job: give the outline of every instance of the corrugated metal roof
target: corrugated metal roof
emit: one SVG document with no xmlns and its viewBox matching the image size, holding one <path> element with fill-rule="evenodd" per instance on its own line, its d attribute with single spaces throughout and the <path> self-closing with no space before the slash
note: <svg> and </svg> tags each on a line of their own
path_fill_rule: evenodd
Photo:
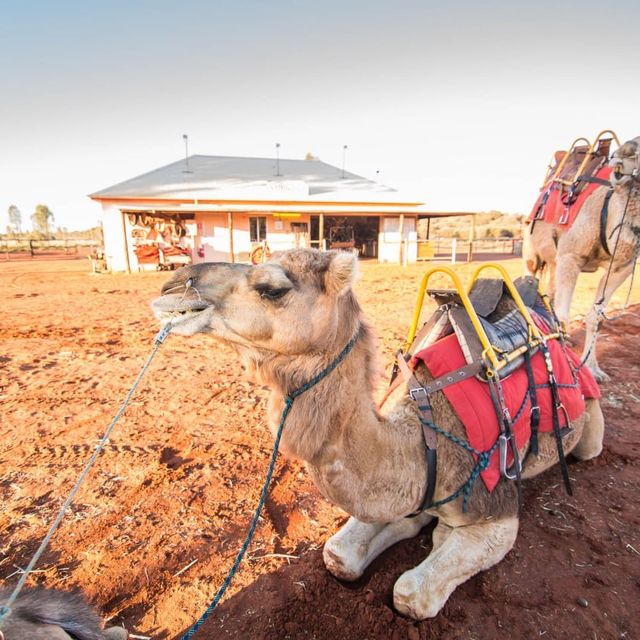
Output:
<svg viewBox="0 0 640 640">
<path fill-rule="evenodd" d="M 298 160 L 266 158 L 192 155 L 188 159 L 188 169 L 184 159 L 162 167 L 94 193 L 90 197 L 98 200 L 106 198 L 113 199 L 121 198 L 183 200 L 241 200 L 282 201 L 391 202 L 420 203 L 413 198 L 405 199 L 396 190 L 318 160 Z"/>
</svg>

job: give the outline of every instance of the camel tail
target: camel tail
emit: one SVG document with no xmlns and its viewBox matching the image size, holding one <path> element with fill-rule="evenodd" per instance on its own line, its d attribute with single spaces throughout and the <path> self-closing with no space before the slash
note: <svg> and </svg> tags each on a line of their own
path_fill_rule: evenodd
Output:
<svg viewBox="0 0 640 640">
<path fill-rule="evenodd" d="M 2 629 L 8 633 L 12 630 L 19 632 L 23 624 L 41 624 L 56 625 L 78 640 L 103 640 L 100 619 L 79 593 L 56 591 L 40 588 L 33 588 L 25 591 L 20 595 L 11 608 L 11 612 L 2 624 Z M 11 593 L 8 589 L 0 590 L 0 602 L 6 601 Z"/>
</svg>

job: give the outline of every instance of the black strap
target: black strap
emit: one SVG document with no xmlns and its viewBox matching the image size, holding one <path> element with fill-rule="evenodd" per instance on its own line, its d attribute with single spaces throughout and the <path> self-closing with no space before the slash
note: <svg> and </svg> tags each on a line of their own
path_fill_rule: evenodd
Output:
<svg viewBox="0 0 640 640">
<path fill-rule="evenodd" d="M 611 182 L 605 179 L 596 177 L 595 176 L 589 177 L 582 177 L 582 176 L 577 179 L 577 181 L 587 183 L 591 183 L 609 187 L 611 186 Z"/>
<path fill-rule="evenodd" d="M 490 394 L 494 407 L 498 421 L 501 433 L 499 438 L 504 438 L 512 453 L 513 461 L 513 467 L 515 474 L 518 504 L 518 513 L 522 511 L 523 498 L 522 500 L 521 464 L 514 433 L 512 429 L 512 423 L 510 414 L 505 402 L 501 383 L 497 375 L 494 370 L 493 375 L 488 376 Z M 505 467 L 505 474 L 508 474 Z"/>
<path fill-rule="evenodd" d="M 600 220 L 600 242 L 603 248 L 608 255 L 611 255 L 611 253 L 608 246 L 606 228 L 607 230 L 608 215 L 609 201 L 614 191 L 612 187 L 606 193 L 601 211 Z"/>
<path fill-rule="evenodd" d="M 412 388 L 409 383 L 410 392 L 410 396 L 416 403 L 422 417 L 421 424 L 426 453 L 427 463 L 427 482 L 424 497 L 418 509 L 407 517 L 415 517 L 426 509 L 430 507 L 433 502 L 433 498 L 435 490 L 437 470 L 436 434 L 430 429 L 429 425 L 433 423 L 433 416 L 427 393 L 424 388 Z"/>
<path fill-rule="evenodd" d="M 540 408 L 537 401 L 537 396 L 536 385 L 532 367 L 531 354 L 530 349 L 524 354 L 526 371 L 528 380 L 528 387 L 531 406 L 530 421 L 531 434 L 530 439 L 530 450 L 532 454 L 538 456 L 538 436 L 540 417 Z"/>
<path fill-rule="evenodd" d="M 573 495 L 568 470 L 566 459 L 564 453 L 562 441 L 562 430 L 560 424 L 560 413 L 562 410 L 566 423 L 565 427 L 570 428 L 568 415 L 560 398 L 557 384 L 553 370 L 553 365 L 550 353 L 547 346 L 544 342 L 540 344 L 540 348 L 543 355 L 548 374 L 550 391 L 552 396 L 552 410 L 553 430 L 555 438 L 561 471 L 566 490 L 569 495 Z"/>
</svg>

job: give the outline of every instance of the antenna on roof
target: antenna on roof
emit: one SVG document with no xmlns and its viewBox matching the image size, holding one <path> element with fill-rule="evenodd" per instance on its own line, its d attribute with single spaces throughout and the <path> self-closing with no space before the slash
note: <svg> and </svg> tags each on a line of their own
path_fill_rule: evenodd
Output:
<svg viewBox="0 0 640 640">
<path fill-rule="evenodd" d="M 188 135 L 183 133 L 182 137 L 184 141 L 185 147 L 185 170 L 183 170 L 183 173 L 192 173 L 189 168 L 188 142 Z"/>
<path fill-rule="evenodd" d="M 344 180 L 345 176 L 345 165 L 346 155 L 346 151 L 348 147 L 347 145 L 343 145 L 343 153 L 342 172 L 342 177 Z"/>
<path fill-rule="evenodd" d="M 276 175 L 278 176 L 282 175 L 280 173 L 279 156 L 279 153 L 280 143 L 276 143 L 276 170 Z"/>
</svg>

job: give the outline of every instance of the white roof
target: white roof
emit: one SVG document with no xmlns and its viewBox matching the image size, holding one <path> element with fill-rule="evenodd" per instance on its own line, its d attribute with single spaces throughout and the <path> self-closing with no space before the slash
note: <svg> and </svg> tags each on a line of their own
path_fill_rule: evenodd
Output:
<svg viewBox="0 0 640 640">
<path fill-rule="evenodd" d="M 404 198 L 394 189 L 317 160 L 300 160 L 261 158 L 192 155 L 186 160 L 181 160 L 94 193 L 90 197 L 94 199 L 195 200 L 233 200 L 347 202 L 405 203 L 420 204 L 413 198 Z"/>
</svg>

